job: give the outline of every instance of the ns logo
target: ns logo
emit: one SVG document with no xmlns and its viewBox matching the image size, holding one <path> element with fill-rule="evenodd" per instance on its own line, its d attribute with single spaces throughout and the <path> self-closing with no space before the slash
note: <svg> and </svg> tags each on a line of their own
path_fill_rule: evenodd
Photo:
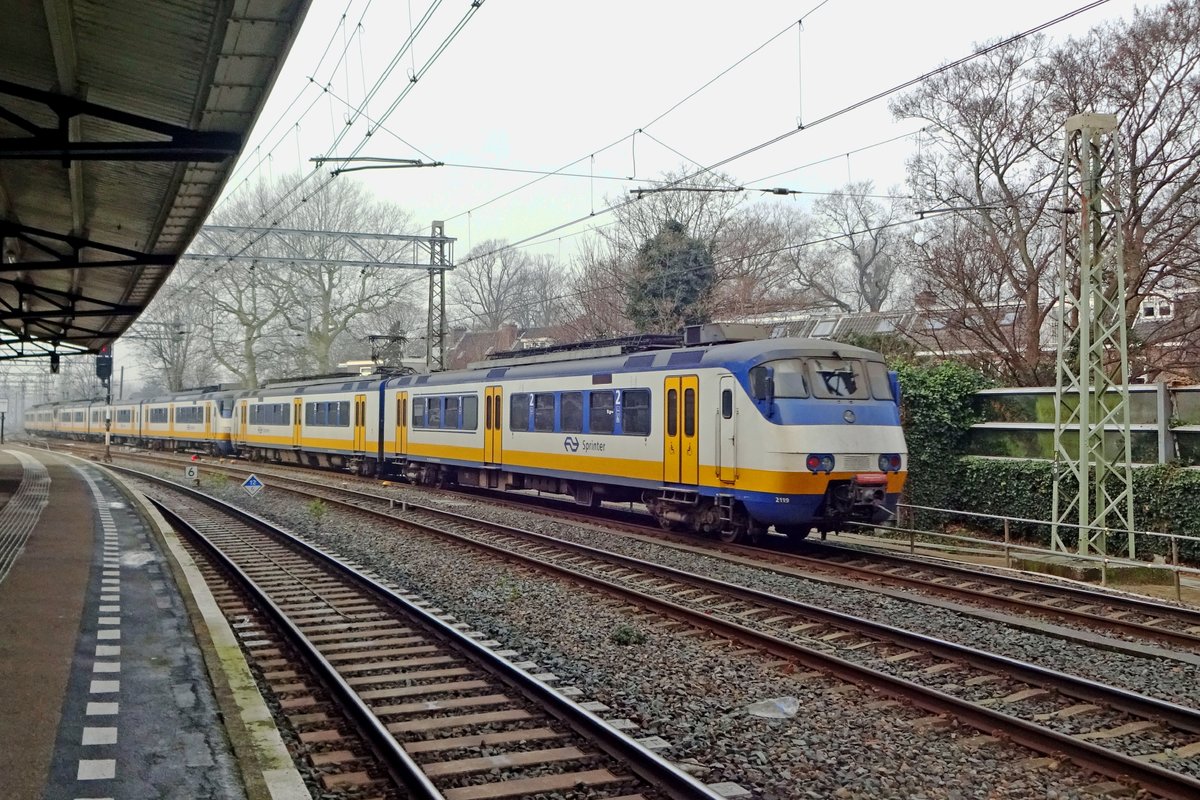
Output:
<svg viewBox="0 0 1200 800">
<path fill-rule="evenodd" d="M 564 440 L 564 450 L 573 453 L 578 451 L 580 446 L 580 442 L 578 438 L 573 436 L 567 436 Z"/>
</svg>

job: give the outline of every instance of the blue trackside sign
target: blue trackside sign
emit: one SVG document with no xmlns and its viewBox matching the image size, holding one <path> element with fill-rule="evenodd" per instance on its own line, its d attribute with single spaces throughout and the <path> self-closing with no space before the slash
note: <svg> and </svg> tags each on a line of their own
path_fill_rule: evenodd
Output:
<svg viewBox="0 0 1200 800">
<path fill-rule="evenodd" d="M 261 480 L 256 477 L 256 475 L 252 474 L 242 483 L 242 488 L 252 497 L 258 494 L 265 486 Z"/>
</svg>

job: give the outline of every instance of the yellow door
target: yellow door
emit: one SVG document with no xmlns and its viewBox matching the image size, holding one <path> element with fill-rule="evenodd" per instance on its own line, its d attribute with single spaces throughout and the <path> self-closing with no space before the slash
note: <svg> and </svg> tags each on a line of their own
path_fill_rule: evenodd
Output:
<svg viewBox="0 0 1200 800">
<path fill-rule="evenodd" d="M 681 403 L 680 398 L 680 389 L 681 379 L 677 376 L 665 378 L 664 389 L 664 454 L 663 458 L 664 470 L 664 483 L 680 483 L 680 448 L 681 444 L 679 412 Z"/>
<path fill-rule="evenodd" d="M 303 403 L 302 398 L 294 398 L 292 412 L 292 443 L 294 447 L 300 447 L 302 443 Z"/>
<path fill-rule="evenodd" d="M 484 429 L 485 433 L 484 446 L 485 453 L 484 458 L 485 463 L 498 464 L 502 462 L 502 436 L 503 432 L 502 423 L 503 395 L 501 386 L 485 387 L 484 408 Z"/>
<path fill-rule="evenodd" d="M 664 383 L 664 483 L 697 484 L 699 475 L 698 424 L 698 376 L 667 376 Z"/>
<path fill-rule="evenodd" d="M 204 433 L 206 439 L 211 438 L 211 403 L 206 403 L 204 407 Z"/>
<path fill-rule="evenodd" d="M 354 451 L 364 451 L 366 437 L 365 433 L 366 413 L 365 407 L 366 401 L 366 394 L 355 395 L 354 430 Z"/>
<path fill-rule="evenodd" d="M 408 426 L 409 422 L 408 417 L 408 392 L 398 392 L 396 404 L 396 437 L 395 441 L 396 453 L 399 455 L 407 455 Z"/>
<path fill-rule="evenodd" d="M 699 475 L 699 449 L 698 445 L 699 413 L 699 405 L 698 376 L 693 375 L 681 377 L 682 403 L 680 473 L 680 483 L 697 484 Z"/>
</svg>

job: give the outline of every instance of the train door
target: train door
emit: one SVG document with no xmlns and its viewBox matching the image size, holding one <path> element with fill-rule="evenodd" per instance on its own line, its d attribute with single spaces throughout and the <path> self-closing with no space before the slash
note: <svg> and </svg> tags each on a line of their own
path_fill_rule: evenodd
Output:
<svg viewBox="0 0 1200 800">
<path fill-rule="evenodd" d="M 694 375 L 666 377 L 664 384 L 665 421 L 664 430 L 664 483 L 698 484 L 699 474 L 698 425 L 698 377 Z"/>
<path fill-rule="evenodd" d="M 356 451 L 365 451 L 366 435 L 365 431 L 366 425 L 366 394 L 356 394 L 354 401 L 354 442 L 353 449 Z"/>
<path fill-rule="evenodd" d="M 292 409 L 292 445 L 297 448 L 302 446 L 303 400 L 300 398 L 293 398 Z"/>
<path fill-rule="evenodd" d="M 737 381 L 733 375 L 725 375 L 720 377 L 720 405 L 717 417 L 718 439 L 718 479 L 724 483 L 733 483 L 736 478 L 736 456 L 737 424 L 738 418 L 735 404 Z"/>
<path fill-rule="evenodd" d="M 204 437 L 206 440 L 212 438 L 212 427 L 211 418 L 212 406 L 211 402 L 206 402 L 204 405 Z"/>
<path fill-rule="evenodd" d="M 247 437 L 247 420 L 249 401 L 243 401 L 240 406 L 240 413 L 238 416 L 239 423 L 237 433 L 239 442 L 245 442 Z"/>
<path fill-rule="evenodd" d="M 502 462 L 502 422 L 503 396 L 502 387 L 498 386 L 485 387 L 484 414 L 485 430 L 484 453 L 484 462 L 490 464 L 498 464 Z"/>
<path fill-rule="evenodd" d="M 396 437 L 395 441 L 396 455 L 407 455 L 408 433 L 409 427 L 408 392 L 401 391 L 397 393 L 396 408 Z"/>
</svg>

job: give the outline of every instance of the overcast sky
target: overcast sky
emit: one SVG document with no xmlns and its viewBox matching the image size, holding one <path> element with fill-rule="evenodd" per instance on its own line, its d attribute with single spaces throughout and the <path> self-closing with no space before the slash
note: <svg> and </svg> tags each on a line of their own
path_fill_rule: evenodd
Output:
<svg viewBox="0 0 1200 800">
<path fill-rule="evenodd" d="M 424 229 L 433 218 L 447 220 L 447 234 L 458 238 L 457 258 L 487 238 L 518 241 L 597 210 L 665 171 L 693 162 L 708 166 L 971 52 L 977 43 L 1024 31 L 1086 4 L 1083 0 L 1010 0 L 1004 4 L 938 0 L 717 1 L 614 0 L 587 4 L 565 0 L 486 0 L 371 138 L 357 107 L 377 120 L 468 11 L 470 0 L 315 0 L 227 192 L 261 176 L 311 170 L 310 158 L 333 153 L 446 161 L 445 167 L 366 172 L 337 179 L 364 181 L 376 194 L 409 208 Z M 903 184 L 905 156 L 916 146 L 914 137 L 870 147 L 920 128 L 914 120 L 893 121 L 884 99 L 722 167 L 739 185 L 828 192 L 851 180 L 872 180 L 880 189 Z M 1134 2 L 1113 0 L 1049 30 L 1057 38 L 1080 33 L 1106 19 L 1131 16 Z M 413 26 L 433 7 L 431 19 L 376 95 L 363 106 L 363 98 L 398 52 Z M 565 171 L 586 177 L 551 177 L 495 203 L 490 200 L 537 177 L 469 167 L 552 171 L 583 157 Z M 570 256 L 582 225 L 549 236 L 540 250 Z M 666 116 L 659 116 L 777 34 L 787 31 Z M 831 157 L 828 162 L 762 181 L 768 176 Z M 808 202 L 791 196 L 771 202 Z M 594 225 L 612 219 L 597 213 Z"/>
</svg>

